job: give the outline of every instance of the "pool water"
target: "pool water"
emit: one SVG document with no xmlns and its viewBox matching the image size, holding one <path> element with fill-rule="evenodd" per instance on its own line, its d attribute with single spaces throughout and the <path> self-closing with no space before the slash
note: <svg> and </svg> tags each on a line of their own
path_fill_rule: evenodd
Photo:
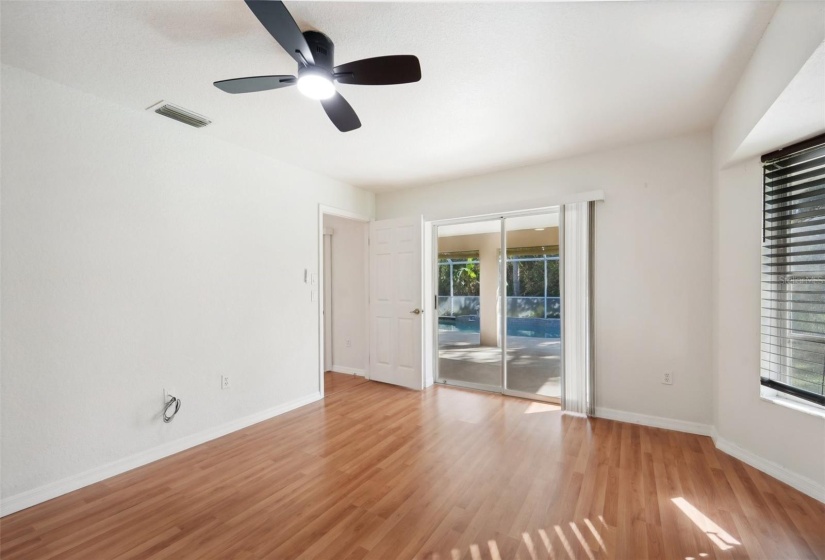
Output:
<svg viewBox="0 0 825 560">
<path fill-rule="evenodd" d="M 462 332 L 479 333 L 480 331 L 479 325 L 477 322 L 473 323 L 468 323 L 448 321 L 443 321 L 440 317 L 439 322 L 439 332 Z"/>
<path fill-rule="evenodd" d="M 550 319 L 518 318 L 510 317 L 507 321 L 508 336 L 516 336 L 536 338 L 561 338 L 561 332 L 560 319 Z M 480 333 L 480 326 L 477 318 L 458 317 L 454 320 L 439 318 L 439 332 L 457 332 Z"/>
</svg>

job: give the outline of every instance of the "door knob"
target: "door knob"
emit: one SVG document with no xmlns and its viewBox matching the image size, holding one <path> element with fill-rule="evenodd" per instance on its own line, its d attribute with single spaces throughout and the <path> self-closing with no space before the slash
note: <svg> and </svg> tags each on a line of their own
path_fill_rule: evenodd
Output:
<svg viewBox="0 0 825 560">
<path fill-rule="evenodd" d="M 417 308 L 409 312 L 412 314 L 419 315 L 422 313 L 422 310 Z"/>
</svg>

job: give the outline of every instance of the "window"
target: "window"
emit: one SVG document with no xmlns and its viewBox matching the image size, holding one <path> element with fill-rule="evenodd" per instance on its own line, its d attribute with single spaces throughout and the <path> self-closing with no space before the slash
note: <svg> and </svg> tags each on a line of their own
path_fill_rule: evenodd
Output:
<svg viewBox="0 0 825 560">
<path fill-rule="evenodd" d="M 761 384 L 777 391 L 820 405 L 825 405 L 825 134 L 818 137 L 763 156 L 763 232 L 761 314 Z"/>
<path fill-rule="evenodd" d="M 439 253 L 439 296 L 478 296 L 480 288 L 480 265 L 478 252 L 470 252 L 466 253 Z"/>
<path fill-rule="evenodd" d="M 511 248 L 507 250 L 507 301 L 508 317 L 560 318 L 559 250 L 557 246 L 533 247 Z"/>
<path fill-rule="evenodd" d="M 480 263 L 478 251 L 455 253 L 440 253 L 438 264 L 439 277 L 438 286 L 438 298 L 439 316 L 445 317 L 470 316 L 478 316 L 480 303 Z"/>
</svg>

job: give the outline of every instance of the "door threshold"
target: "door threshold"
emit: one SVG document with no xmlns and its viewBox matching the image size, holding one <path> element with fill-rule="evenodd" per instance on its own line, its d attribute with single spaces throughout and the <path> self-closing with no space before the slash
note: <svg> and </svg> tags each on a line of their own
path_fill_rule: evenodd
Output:
<svg viewBox="0 0 825 560">
<path fill-rule="evenodd" d="M 508 390 L 502 390 L 501 388 L 475 383 L 441 379 L 434 382 L 434 385 L 465 389 L 490 393 L 533 401 L 561 405 L 560 398 Z"/>
</svg>

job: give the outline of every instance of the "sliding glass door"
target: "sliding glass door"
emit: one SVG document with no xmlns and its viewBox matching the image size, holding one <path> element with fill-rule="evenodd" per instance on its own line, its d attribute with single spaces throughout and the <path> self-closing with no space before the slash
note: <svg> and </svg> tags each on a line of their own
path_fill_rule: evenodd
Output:
<svg viewBox="0 0 825 560">
<path fill-rule="evenodd" d="M 516 394 L 560 399 L 561 349 L 561 299 L 558 213 L 510 218 L 505 219 L 506 265 L 506 334 L 505 389 Z"/>
<path fill-rule="evenodd" d="M 436 275 L 438 318 L 437 333 L 438 341 L 437 382 L 552 401 L 560 397 L 559 383 L 561 367 L 561 298 L 558 212 L 551 212 L 481 220 L 445 223 L 436 227 Z"/>
<path fill-rule="evenodd" d="M 501 349 L 498 324 L 499 290 L 499 271 L 498 256 L 501 234 L 501 219 L 496 219 L 437 227 L 437 254 L 438 352 L 438 372 L 441 380 L 469 387 L 490 390 L 500 390 L 502 386 Z"/>
</svg>

